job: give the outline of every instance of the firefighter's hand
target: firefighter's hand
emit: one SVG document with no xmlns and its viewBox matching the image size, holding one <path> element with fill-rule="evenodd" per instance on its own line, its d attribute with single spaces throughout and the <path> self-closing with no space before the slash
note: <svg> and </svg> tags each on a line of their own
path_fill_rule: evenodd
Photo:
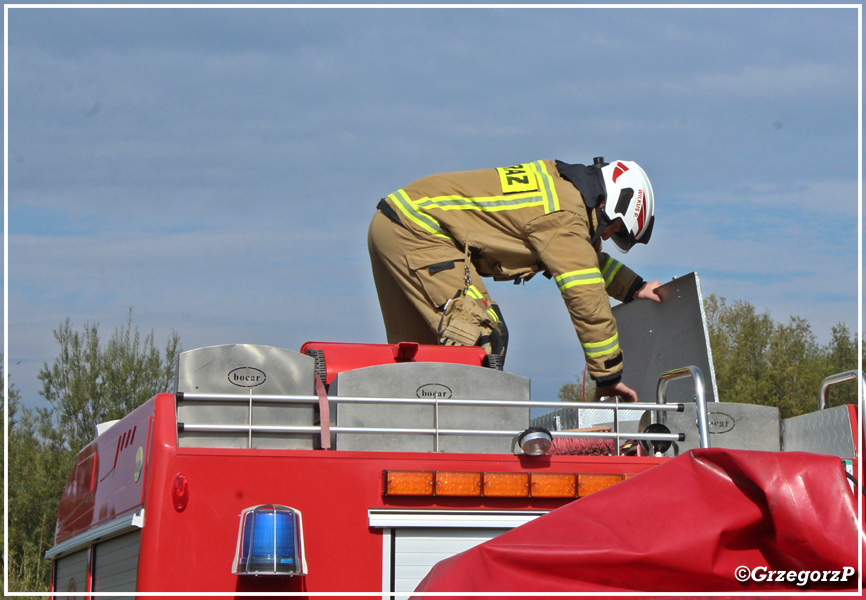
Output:
<svg viewBox="0 0 866 600">
<path fill-rule="evenodd" d="M 599 401 L 600 397 L 611 396 L 620 396 L 625 402 L 637 402 L 638 398 L 637 393 L 620 381 L 615 384 L 596 388 L 595 401 Z"/>
<path fill-rule="evenodd" d="M 657 290 L 661 285 L 659 281 L 644 282 L 644 285 L 636 291 L 633 298 L 647 300 L 652 300 L 656 302 L 662 302 L 662 299 Z"/>
</svg>

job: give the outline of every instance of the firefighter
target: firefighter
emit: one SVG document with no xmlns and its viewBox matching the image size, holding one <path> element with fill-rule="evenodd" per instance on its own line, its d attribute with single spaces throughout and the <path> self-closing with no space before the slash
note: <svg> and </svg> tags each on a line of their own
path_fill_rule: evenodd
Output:
<svg viewBox="0 0 866 600">
<path fill-rule="evenodd" d="M 524 282 L 540 272 L 554 280 L 563 297 L 585 355 L 588 372 L 597 385 L 596 397 L 617 395 L 635 402 L 638 395 L 621 381 L 623 358 L 608 296 L 625 303 L 637 299 L 661 300 L 656 291 L 659 281 L 648 282 L 602 250 L 602 241 L 610 239 L 625 253 L 636 243 L 648 243 L 654 224 L 653 189 L 643 169 L 634 162 L 622 160 L 609 163 L 597 157 L 591 166 L 543 160 L 501 168 L 438 174 L 420 179 L 382 199 L 369 227 L 368 244 L 374 277 L 389 343 L 412 341 L 425 344 L 478 345 L 503 361 L 509 338 L 502 312 L 490 296 L 481 277 Z"/>
</svg>

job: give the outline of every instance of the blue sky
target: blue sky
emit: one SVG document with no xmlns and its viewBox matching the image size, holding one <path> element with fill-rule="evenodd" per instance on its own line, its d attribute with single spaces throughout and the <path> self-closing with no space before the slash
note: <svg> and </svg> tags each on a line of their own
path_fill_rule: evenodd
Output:
<svg viewBox="0 0 866 600">
<path fill-rule="evenodd" d="M 75 325 L 98 322 L 106 339 L 133 312 L 135 323 L 162 344 L 174 328 L 186 349 L 224 343 L 257 343 L 297 349 L 307 340 L 384 342 L 384 335 L 366 248 L 366 230 L 379 198 L 428 173 L 509 165 L 544 158 L 586 163 L 596 156 L 635 160 L 650 174 L 656 194 L 657 219 L 651 245 L 637 247 L 622 259 L 646 278 L 665 280 L 698 270 L 705 293 L 748 302 L 782 322 L 793 314 L 809 320 L 822 343 L 836 322 L 858 330 L 858 11 L 853 8 L 592 8 L 576 5 L 547 8 L 79 8 L 8 8 L 8 371 L 28 405 L 40 405 L 36 375 L 58 352 L 51 332 L 68 315 Z M 490 284 L 513 334 L 507 369 L 531 378 L 533 399 L 548 400 L 584 366 L 579 345 L 555 285 L 540 277 L 524 286 Z"/>
</svg>

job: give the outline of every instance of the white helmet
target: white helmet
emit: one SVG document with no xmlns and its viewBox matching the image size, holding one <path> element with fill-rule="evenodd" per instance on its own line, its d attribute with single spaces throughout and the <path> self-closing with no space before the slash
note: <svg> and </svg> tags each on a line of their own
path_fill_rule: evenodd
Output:
<svg viewBox="0 0 866 600">
<path fill-rule="evenodd" d="M 600 158 L 596 158 L 594 162 L 596 167 L 600 167 L 607 197 L 604 208 L 604 215 L 612 222 L 619 218 L 624 224 L 623 230 L 613 235 L 612 239 L 623 252 L 627 252 L 636 243 L 647 243 L 651 237 L 654 221 L 654 201 L 653 190 L 649 179 L 643 169 L 636 162 L 619 160 L 607 164 Z"/>
</svg>

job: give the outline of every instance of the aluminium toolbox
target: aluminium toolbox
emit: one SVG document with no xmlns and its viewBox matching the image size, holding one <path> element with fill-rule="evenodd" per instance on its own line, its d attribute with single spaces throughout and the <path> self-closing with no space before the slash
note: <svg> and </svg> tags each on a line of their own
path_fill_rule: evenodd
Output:
<svg viewBox="0 0 866 600">
<path fill-rule="evenodd" d="M 528 427 L 530 414 L 530 382 L 527 378 L 495 369 L 463 364 L 404 362 L 377 365 L 345 371 L 337 375 L 330 387 L 329 397 L 348 400 L 337 404 L 336 423 L 338 428 L 367 430 L 336 433 L 335 446 L 337 450 L 408 452 L 440 452 L 512 454 L 512 439 Z M 382 402 L 356 402 L 349 398 L 369 398 L 386 400 Z M 451 434 L 431 434 L 437 430 L 451 430 Z M 486 432 L 493 431 L 509 432 L 503 435 L 490 435 Z M 509 405 L 507 401 L 528 403 L 522 406 Z M 448 402 L 460 400 L 469 401 L 469 405 Z M 473 399 L 483 403 L 472 404 Z"/>
</svg>

